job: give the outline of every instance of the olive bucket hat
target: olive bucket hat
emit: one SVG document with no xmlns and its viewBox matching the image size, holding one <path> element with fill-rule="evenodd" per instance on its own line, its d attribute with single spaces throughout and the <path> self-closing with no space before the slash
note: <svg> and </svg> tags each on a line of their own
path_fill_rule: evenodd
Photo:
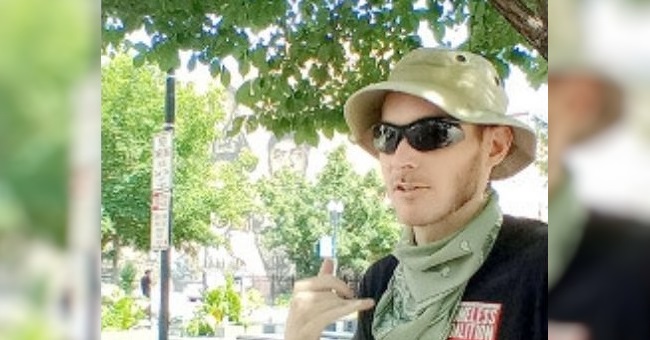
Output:
<svg viewBox="0 0 650 340">
<path fill-rule="evenodd" d="M 354 93 L 346 102 L 344 108 L 344 116 L 351 133 L 351 139 L 374 157 L 379 155 L 372 142 L 372 126 L 380 121 L 382 107 L 386 94 L 390 92 L 400 92 L 419 97 L 439 107 L 451 116 L 463 122 L 480 125 L 501 125 L 511 127 L 513 132 L 513 143 L 509 153 L 503 161 L 492 170 L 491 179 L 505 179 L 515 174 L 534 161 L 536 146 L 536 137 L 532 129 L 522 122 L 506 114 L 508 100 L 501 81 L 495 69 L 489 61 L 478 55 L 463 51 L 457 51 L 433 48 L 419 48 L 407 54 L 395 65 L 386 81 L 367 86 Z"/>
<path fill-rule="evenodd" d="M 619 121 L 623 114 L 625 97 L 623 85 L 609 61 L 598 61 L 595 57 L 602 57 L 592 54 L 586 45 L 586 41 L 589 33 L 584 25 L 584 18 L 581 12 L 581 3 L 574 0 L 550 0 L 548 4 L 548 15 L 553 18 L 553 24 L 549 28 L 549 37 L 550 45 L 548 49 L 549 61 L 548 66 L 549 86 L 553 86 L 550 81 L 555 78 L 574 79 L 579 78 L 590 79 L 600 84 L 601 89 L 599 106 L 594 124 L 577 136 L 573 143 L 578 144 L 589 140 Z"/>
</svg>

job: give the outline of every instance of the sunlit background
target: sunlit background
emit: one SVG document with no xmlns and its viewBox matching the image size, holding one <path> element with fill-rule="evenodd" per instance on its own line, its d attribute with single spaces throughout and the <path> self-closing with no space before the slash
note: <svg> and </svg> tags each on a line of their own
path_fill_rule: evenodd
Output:
<svg viewBox="0 0 650 340">
<path fill-rule="evenodd" d="M 100 89 L 99 82 L 99 4 L 76 0 L 49 1 L 39 0 L 0 0 L 0 339 L 95 339 L 99 337 L 99 142 Z M 650 44 L 645 43 L 650 31 L 650 6 L 641 1 L 595 1 L 588 1 L 579 12 L 587 29 L 587 46 L 596 60 L 617 75 L 629 94 L 626 116 L 617 126 L 574 153 L 571 159 L 582 196 L 606 209 L 648 218 L 650 181 L 650 116 L 648 112 Z M 546 200 L 544 179 L 531 168 L 515 178 L 497 185 L 505 210 L 514 214 L 532 216 L 544 215 Z M 536 91 L 527 87 L 515 71 L 506 84 L 510 98 L 509 113 L 528 113 L 545 118 L 545 87 Z M 198 69 L 192 74 L 179 73 L 179 79 L 201 83 L 207 76 Z M 351 147 L 350 159 L 364 159 Z M 362 161 L 359 170 L 367 172 L 369 163 Z M 333 144 L 342 142 L 346 138 L 336 137 Z M 333 147 L 326 141 L 323 150 Z M 549 25 L 553 26 L 552 14 Z"/>
</svg>

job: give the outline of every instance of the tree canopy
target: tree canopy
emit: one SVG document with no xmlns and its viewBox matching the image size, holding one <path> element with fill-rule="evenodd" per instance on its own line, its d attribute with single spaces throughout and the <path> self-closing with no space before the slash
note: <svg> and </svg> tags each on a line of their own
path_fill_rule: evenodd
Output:
<svg viewBox="0 0 650 340">
<path fill-rule="evenodd" d="M 258 184 L 260 196 L 266 213 L 274 225 L 264 230 L 262 239 L 264 246 L 271 249 L 280 248 L 296 266 L 297 277 L 311 276 L 316 274 L 321 262 L 316 249 L 321 236 L 334 234 L 328 216 L 327 205 L 330 200 L 341 200 L 345 206 L 337 238 L 337 255 L 341 274 L 354 276 L 362 273 L 374 261 L 389 253 L 397 240 L 400 228 L 394 216 L 384 201 L 383 186 L 375 171 L 369 172 L 363 177 L 352 170 L 352 166 L 345 158 L 345 147 L 339 147 L 329 154 L 327 163 L 314 183 L 310 183 L 297 173 L 285 170 L 274 173 L 270 178 L 263 180 Z"/>
<path fill-rule="evenodd" d="M 455 27 L 466 26 L 470 37 L 456 48 L 479 53 L 493 61 L 503 79 L 508 76 L 511 65 L 520 67 L 534 86 L 543 82 L 546 74 L 546 0 L 518 0 L 378 1 L 374 0 L 355 2 L 338 0 L 199 1 L 144 0 L 136 2 L 125 0 L 102 0 L 102 38 L 104 49 L 121 44 L 128 33 L 144 30 L 151 41 L 132 45 L 138 52 L 134 60 L 137 66 L 147 61 L 157 64 L 164 71 L 186 66 L 191 70 L 199 63 L 208 65 L 213 76 L 219 76 L 224 85 L 230 85 L 232 75 L 223 62 L 229 55 L 237 60 L 240 74 L 246 75 L 254 69 L 257 74 L 238 88 L 237 102 L 253 109 L 253 115 L 238 118 L 233 125 L 233 129 L 265 127 L 278 135 L 296 131 L 296 141 L 315 144 L 318 139 L 317 130 L 328 136 L 347 130 L 342 114 L 343 103 L 351 93 L 365 85 L 385 78 L 391 66 L 407 52 L 424 44 L 418 34 L 421 24 L 431 29 L 438 44 L 448 47 Z M 191 51 L 187 65 L 181 65 L 180 50 Z"/>
</svg>

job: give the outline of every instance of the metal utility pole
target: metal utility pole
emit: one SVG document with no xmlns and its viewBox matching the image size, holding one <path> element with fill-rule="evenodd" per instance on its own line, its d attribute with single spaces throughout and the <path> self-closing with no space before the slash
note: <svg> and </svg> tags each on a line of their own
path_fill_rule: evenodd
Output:
<svg viewBox="0 0 650 340">
<path fill-rule="evenodd" d="M 332 247 L 332 257 L 334 264 L 334 275 L 336 276 L 337 271 L 338 267 L 337 248 L 337 236 L 341 218 L 344 208 L 344 204 L 340 201 L 336 200 L 336 201 L 333 200 L 328 203 L 327 208 L 330 214 L 330 222 L 333 228 Z"/>
<path fill-rule="evenodd" d="M 158 340 L 167 340 L 169 327 L 169 290 L 171 253 L 173 212 L 173 138 L 175 114 L 175 87 L 174 70 L 168 70 L 166 80 L 165 109 L 165 122 L 163 131 L 154 137 L 153 174 L 152 182 L 151 231 L 151 251 L 160 251 L 161 264 L 160 271 L 160 305 L 158 323 Z"/>
<path fill-rule="evenodd" d="M 169 318 L 169 291 L 171 252 L 171 247 L 168 246 L 166 250 L 161 251 L 161 296 L 159 316 L 159 340 L 168 340 Z M 169 132 L 172 137 L 172 157 L 173 155 L 173 137 L 175 118 L 175 85 L 174 70 L 169 70 L 167 74 L 166 83 L 165 110 L 165 121 L 164 130 Z M 168 224 L 168 235 L 170 245 L 172 240 L 173 204 L 172 185 L 170 185 L 169 215 Z M 171 183 L 173 183 L 173 170 Z M 173 168 L 173 156 L 172 158 L 172 170 Z"/>
</svg>

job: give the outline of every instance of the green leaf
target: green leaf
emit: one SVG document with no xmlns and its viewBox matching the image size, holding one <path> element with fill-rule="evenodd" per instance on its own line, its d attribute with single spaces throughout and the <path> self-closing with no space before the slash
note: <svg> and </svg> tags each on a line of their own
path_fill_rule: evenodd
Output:
<svg viewBox="0 0 650 340">
<path fill-rule="evenodd" d="M 257 116 L 250 116 L 249 119 L 246 120 L 246 131 L 247 133 L 251 133 L 255 131 L 258 127 L 259 126 L 259 122 Z"/>
<path fill-rule="evenodd" d="M 215 58 L 216 59 L 211 60 L 209 67 L 209 69 L 210 73 L 213 78 L 217 76 L 219 74 L 221 67 L 219 60 Z"/>
<path fill-rule="evenodd" d="M 237 90 L 235 95 L 235 99 L 237 103 L 250 107 L 252 107 L 255 102 L 255 93 L 253 88 L 253 84 L 254 80 L 248 80 L 241 85 Z"/>
<path fill-rule="evenodd" d="M 328 126 L 325 126 L 322 131 L 325 137 L 331 140 L 334 136 L 334 130 L 332 127 Z"/>
<path fill-rule="evenodd" d="M 266 51 L 263 47 L 259 47 L 255 49 L 251 55 L 251 60 L 255 66 L 259 67 L 258 68 L 262 65 L 266 65 L 267 64 L 266 59 Z"/>
<path fill-rule="evenodd" d="M 231 78 L 229 70 L 225 67 L 225 66 L 221 68 L 221 73 L 220 80 L 222 84 L 225 88 L 228 88 L 230 85 Z"/>
<path fill-rule="evenodd" d="M 133 66 L 136 67 L 141 67 L 145 62 L 145 55 L 142 53 L 138 54 L 133 58 Z"/>
<path fill-rule="evenodd" d="M 247 75 L 250 70 L 250 63 L 247 61 L 240 61 L 238 67 L 239 65 L 239 71 L 240 75 L 244 76 Z"/>
<path fill-rule="evenodd" d="M 241 130 L 243 124 L 246 118 L 245 116 L 239 116 L 241 117 L 236 117 L 233 121 L 232 126 L 229 130 L 226 135 L 226 137 L 231 138 L 237 135 Z"/>
<path fill-rule="evenodd" d="M 442 42 L 446 32 L 446 26 L 441 23 L 432 23 L 430 26 L 433 32 L 435 40 L 440 43 Z"/>
<path fill-rule="evenodd" d="M 313 129 L 312 131 L 308 131 L 305 135 L 305 142 L 310 145 L 315 147 L 318 145 L 319 139 L 318 135 Z"/>
<path fill-rule="evenodd" d="M 149 50 L 149 46 L 146 44 L 141 42 L 137 42 L 139 43 L 134 44 L 134 49 L 140 54 L 148 51 Z"/>
</svg>

